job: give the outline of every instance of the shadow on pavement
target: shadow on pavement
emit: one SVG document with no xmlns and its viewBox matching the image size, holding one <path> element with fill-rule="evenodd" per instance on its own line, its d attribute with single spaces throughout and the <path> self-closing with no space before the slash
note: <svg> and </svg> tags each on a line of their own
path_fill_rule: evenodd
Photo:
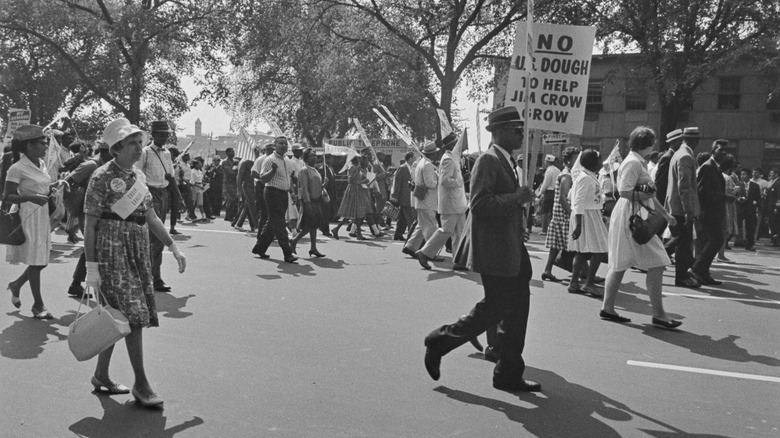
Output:
<svg viewBox="0 0 780 438">
<path fill-rule="evenodd" d="M 326 257 L 324 258 L 307 258 L 306 260 L 320 268 L 329 269 L 344 269 L 347 264 L 344 260 L 332 260 Z"/>
<path fill-rule="evenodd" d="M 47 342 L 50 336 L 56 337 L 60 341 L 66 340 L 67 336 L 60 333 L 54 324 L 58 324 L 58 319 L 48 320 L 38 320 L 30 316 L 23 316 L 19 311 L 17 311 L 6 314 L 20 319 L 14 322 L 0 333 L 0 355 L 12 359 L 33 359 L 37 357 L 42 353 Z"/>
<path fill-rule="evenodd" d="M 699 335 L 681 330 L 671 331 L 656 328 L 650 325 L 642 327 L 643 334 L 661 341 L 687 349 L 692 353 L 699 355 L 736 362 L 753 362 L 775 367 L 780 366 L 780 359 L 768 356 L 758 355 L 752 355 L 745 349 L 736 345 L 735 341 L 741 338 L 735 335 L 730 335 L 718 340 L 706 335 Z"/>
<path fill-rule="evenodd" d="M 665 430 L 643 430 L 648 434 L 660 437 L 685 436 L 705 436 L 716 437 L 712 435 L 702 435 L 690 434 L 680 429 L 635 411 L 624 404 L 603 395 L 589 388 L 568 381 L 553 372 L 530 368 L 526 368 L 526 376 L 541 383 L 543 387 L 543 396 L 532 393 L 518 393 L 519 401 L 536 406 L 530 408 L 441 386 L 434 389 L 452 399 L 469 404 L 482 406 L 504 414 L 509 420 L 519 423 L 531 434 L 537 437 L 554 438 L 572 436 L 588 436 L 604 438 L 613 437 L 621 437 L 621 434 L 597 417 L 602 417 L 612 421 L 630 421 L 636 416 L 658 425 Z"/>
<path fill-rule="evenodd" d="M 628 281 L 621 284 L 616 301 L 616 307 L 635 313 L 646 315 L 650 317 L 653 315 L 648 293 L 645 288 L 641 287 L 635 282 Z M 675 319 L 685 319 L 682 315 L 676 314 L 666 309 L 666 312 L 669 317 Z M 639 297 L 644 295 L 645 299 Z"/>
<path fill-rule="evenodd" d="M 190 428 L 205 424 L 202 418 L 196 417 L 181 424 L 166 428 L 167 419 L 162 409 L 154 410 L 141 408 L 134 402 L 128 402 L 121 404 L 106 395 L 98 395 L 104 412 L 102 420 L 91 416 L 84 418 L 72 424 L 68 429 L 79 436 L 92 438 L 103 437 L 172 437 L 176 434 Z"/>
<path fill-rule="evenodd" d="M 185 308 L 189 299 L 198 296 L 193 293 L 183 297 L 177 297 L 169 293 L 155 293 L 155 300 L 158 312 L 160 314 L 165 317 L 179 319 L 188 317 L 193 315 L 193 313 L 184 311 L 181 309 Z"/>
</svg>

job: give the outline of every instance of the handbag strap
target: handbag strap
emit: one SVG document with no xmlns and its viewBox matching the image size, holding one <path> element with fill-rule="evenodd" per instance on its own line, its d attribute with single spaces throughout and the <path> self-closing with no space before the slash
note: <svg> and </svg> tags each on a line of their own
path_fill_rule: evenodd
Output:
<svg viewBox="0 0 780 438">
<path fill-rule="evenodd" d="M 85 289 L 80 301 L 79 304 L 74 322 L 80 318 L 82 305 L 88 304 L 87 303 L 89 295 L 88 290 L 93 289 L 95 293 L 96 306 L 101 306 L 100 298 L 103 298 L 103 306 L 107 305 L 107 301 L 100 288 L 95 288 L 88 285 Z"/>
</svg>

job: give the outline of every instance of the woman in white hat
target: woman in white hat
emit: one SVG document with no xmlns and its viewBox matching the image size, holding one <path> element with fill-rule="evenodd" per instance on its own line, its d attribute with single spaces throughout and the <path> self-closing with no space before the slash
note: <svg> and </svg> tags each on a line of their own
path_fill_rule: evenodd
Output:
<svg viewBox="0 0 780 438">
<path fill-rule="evenodd" d="M 95 171 L 87 188 L 84 209 L 86 220 L 85 233 L 85 248 L 87 273 L 86 284 L 100 291 L 108 304 L 124 313 L 131 325 L 131 332 L 125 339 L 136 382 L 132 389 L 133 397 L 144 407 L 160 406 L 163 402 L 150 386 L 144 371 L 142 344 L 142 328 L 158 326 L 150 258 L 149 229 L 170 248 L 179 265 L 179 272 L 184 272 L 186 261 L 155 212 L 144 174 L 133 165 L 141 156 L 145 133 L 126 119 L 120 118 L 110 123 L 104 130 L 103 138 L 115 158 Z M 99 354 L 95 373 L 91 381 L 96 390 L 103 390 L 112 394 L 127 394 L 131 389 L 110 380 L 109 365 L 113 349 L 113 345 Z"/>
<path fill-rule="evenodd" d="M 40 284 L 40 273 L 48 264 L 51 247 L 49 214 L 47 206 L 49 195 L 51 191 L 51 180 L 44 161 L 47 151 L 47 142 L 41 127 L 37 125 L 23 125 L 15 131 L 12 141 L 12 150 L 18 158 L 8 170 L 3 196 L 3 203 L 16 204 L 22 224 L 22 229 L 26 238 L 24 244 L 15 246 L 8 245 L 6 260 L 12 264 L 26 263 L 27 267 L 17 279 L 7 284 L 12 294 L 11 302 L 17 309 L 21 307 L 20 290 L 25 283 L 29 282 L 34 302 L 32 309 L 33 316 L 38 319 L 53 319 L 52 314 L 47 311 L 41 295 Z"/>
</svg>

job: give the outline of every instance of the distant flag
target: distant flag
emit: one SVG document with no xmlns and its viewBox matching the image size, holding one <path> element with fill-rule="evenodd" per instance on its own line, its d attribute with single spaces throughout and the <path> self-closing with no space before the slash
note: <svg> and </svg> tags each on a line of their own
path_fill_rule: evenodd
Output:
<svg viewBox="0 0 780 438">
<path fill-rule="evenodd" d="M 245 129 L 246 128 L 241 127 L 239 131 L 239 142 L 236 148 L 235 153 L 236 157 L 243 159 L 247 159 L 254 160 L 253 148 L 255 147 L 255 143 L 253 138 L 251 136 Z"/>
<path fill-rule="evenodd" d="M 481 115 L 479 103 L 477 103 L 476 118 L 476 126 L 477 146 L 479 151 L 483 150 L 482 149 L 481 144 L 482 144 L 481 139 Z"/>
</svg>

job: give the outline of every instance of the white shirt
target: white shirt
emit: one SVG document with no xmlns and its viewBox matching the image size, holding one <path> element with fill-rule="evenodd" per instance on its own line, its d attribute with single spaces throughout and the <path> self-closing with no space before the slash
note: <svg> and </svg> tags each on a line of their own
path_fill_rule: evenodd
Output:
<svg viewBox="0 0 780 438">
<path fill-rule="evenodd" d="M 560 175 L 560 171 L 555 165 L 551 164 L 546 168 L 545 173 L 544 179 L 537 191 L 537 195 L 542 195 L 546 191 L 551 190 L 555 190 L 555 184 L 559 175 Z"/>
<path fill-rule="evenodd" d="M 168 182 L 165 178 L 166 174 L 174 175 L 174 172 L 170 152 L 166 149 L 153 144 L 143 148 L 138 167 L 145 175 L 147 182 L 147 186 L 155 188 L 167 188 Z"/>
</svg>

